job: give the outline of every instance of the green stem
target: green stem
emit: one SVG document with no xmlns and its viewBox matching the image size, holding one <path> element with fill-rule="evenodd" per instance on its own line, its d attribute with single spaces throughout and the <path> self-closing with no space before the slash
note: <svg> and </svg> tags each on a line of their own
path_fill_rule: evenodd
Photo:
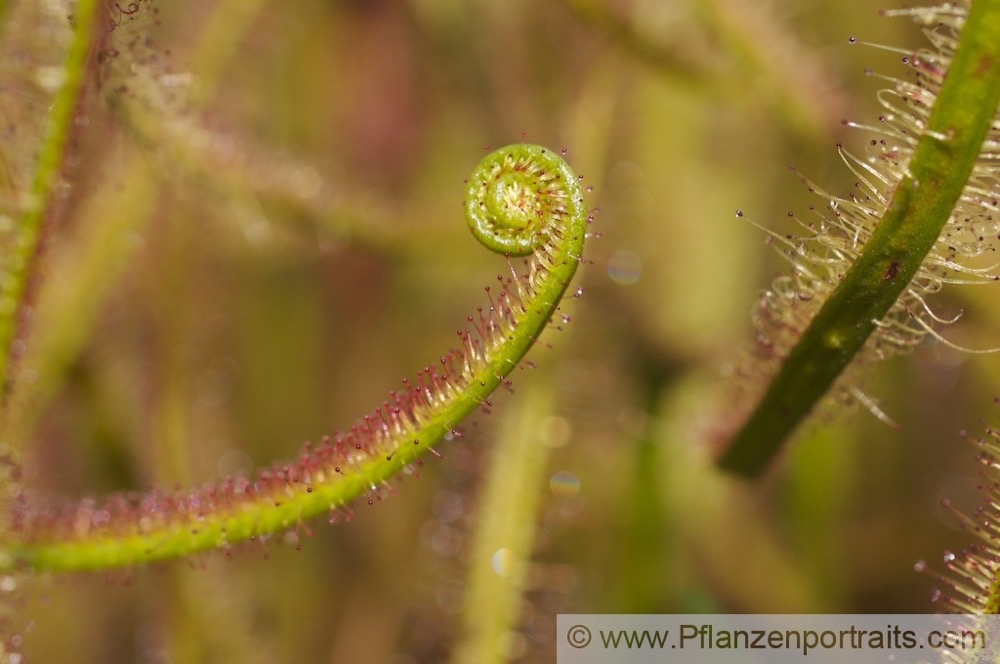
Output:
<svg viewBox="0 0 1000 664">
<path fill-rule="evenodd" d="M 774 99 L 774 106 L 789 129 L 808 141 L 814 141 L 823 134 L 821 127 L 831 111 L 828 96 L 818 89 L 817 82 L 825 80 L 825 73 L 817 63 L 804 57 L 791 64 L 784 53 L 774 53 L 788 38 L 779 32 L 781 23 L 775 16 L 761 15 L 761 6 L 752 5 L 755 15 L 748 26 L 748 17 L 736 11 L 737 6 L 719 6 L 718 0 L 689 0 L 695 21 L 685 21 L 685 29 L 701 29 L 716 42 L 729 67 L 717 67 L 693 52 L 679 36 L 654 39 L 604 0 L 559 0 L 577 19 L 608 38 L 625 53 L 645 64 L 680 88 L 707 97 L 723 97 L 727 105 L 746 103 L 753 98 L 740 92 L 746 86 L 748 77 L 769 89 L 767 94 L 755 98 Z M 760 28 L 767 32 L 762 38 Z"/>
<path fill-rule="evenodd" d="M 54 99 L 47 121 L 33 181 L 23 213 L 18 225 L 18 236 L 14 256 L 8 256 L 6 273 L 0 283 L 0 386 L 5 385 L 18 312 L 20 308 L 39 241 L 41 226 L 48 208 L 52 189 L 61 166 L 74 115 L 78 94 L 82 84 L 91 43 L 93 21 L 97 8 L 97 0 L 78 0 L 72 15 L 73 35 L 63 67 L 65 79 Z"/>
<path fill-rule="evenodd" d="M 47 276 L 34 301 L 35 308 L 30 340 L 20 364 L 34 371 L 34 381 L 22 381 L 12 378 L 15 388 L 0 419 L 0 437 L 10 441 L 26 439 L 67 375 L 66 371 L 90 337 L 105 294 L 119 278 L 135 248 L 134 236 L 149 223 L 151 207 L 159 191 L 145 156 L 131 145 L 116 153 L 116 177 L 107 177 L 87 198 L 78 211 L 77 229 L 87 229 L 71 242 L 62 242 L 58 251 L 47 256 Z M 191 59 L 199 68 L 198 98 L 206 102 L 218 85 L 218 79 L 265 0 L 226 0 L 215 7 L 201 28 Z M 137 83 L 146 85 L 151 74 L 143 68 L 132 68 L 137 56 L 125 46 L 136 35 L 120 27 L 109 35 L 109 45 L 121 51 L 109 73 L 113 77 L 106 83 L 108 88 L 135 87 Z M 159 115 L 156 126 L 161 134 L 168 134 L 168 120 Z M 124 114 L 127 120 L 130 115 L 142 116 L 138 112 Z M 201 174 L 200 183 L 210 180 Z M 156 108 L 163 113 L 164 104 Z"/>
<path fill-rule="evenodd" d="M 0 433 L 6 440 L 25 440 L 29 437 L 66 378 L 68 370 L 90 337 L 102 308 L 102 297 L 120 276 L 136 247 L 134 237 L 149 220 L 154 206 L 156 189 L 153 171 L 135 149 L 128 146 L 117 153 L 119 179 L 111 178 L 93 190 L 77 211 L 77 229 L 85 230 L 71 241 L 63 242 L 47 255 L 48 274 L 37 295 L 30 339 L 20 365 L 34 371 L 33 381 L 16 381 L 3 415 Z"/>
<path fill-rule="evenodd" d="M 663 564 L 670 525 L 664 506 L 661 470 L 664 462 L 662 442 L 657 438 L 661 414 L 661 405 L 666 387 L 674 377 L 671 368 L 651 362 L 635 373 L 640 379 L 641 412 L 644 419 L 641 430 L 628 442 L 633 446 L 632 477 L 628 506 L 623 508 L 622 524 L 624 531 L 622 542 L 621 567 L 615 584 L 620 586 L 622 599 L 621 612 L 655 613 L 666 609 L 663 598 L 667 596 L 670 572 Z"/>
<path fill-rule="evenodd" d="M 26 565 L 37 569 L 94 570 L 141 564 L 220 547 L 294 527 L 315 515 L 343 510 L 348 502 L 366 495 L 372 502 L 390 479 L 410 467 L 490 397 L 522 359 L 554 313 L 579 264 L 588 222 L 580 184 L 569 166 L 552 151 L 533 145 L 516 145 L 499 150 L 486 157 L 470 178 L 466 202 L 469 219 L 482 232 L 483 209 L 498 228 L 521 227 L 536 240 L 526 275 L 508 279 L 491 292 L 491 301 L 460 335 L 463 349 L 450 351 L 435 368 L 428 367 L 376 411 L 357 423 L 351 432 L 304 451 L 294 463 L 276 466 L 252 479 L 228 480 L 215 487 L 169 496 L 122 497 L 97 506 L 87 502 L 56 515 L 34 514 L 24 504 L 16 515 L 23 541 L 0 544 L 0 569 Z"/>
<path fill-rule="evenodd" d="M 779 7 L 771 7 L 764 3 L 728 3 L 717 0 L 692 0 L 692 7 L 705 29 L 719 45 L 729 60 L 737 65 L 741 83 L 749 78 L 764 88 L 763 99 L 773 99 L 772 105 L 787 127 L 806 140 L 815 141 L 828 135 L 828 130 L 824 131 L 824 125 L 831 112 L 830 97 L 819 85 L 830 77 L 820 63 L 810 59 L 802 49 L 794 60 L 788 57 L 789 51 L 790 31 L 777 16 Z M 731 85 L 721 92 L 728 95 L 734 95 Z"/>
<path fill-rule="evenodd" d="M 976 162 L 1000 101 L 1000 0 L 978 0 L 972 4 L 958 46 L 931 113 L 927 129 L 919 141 L 905 177 L 900 181 L 890 204 L 866 246 L 790 352 L 756 409 L 737 433 L 718 463 L 724 468 L 745 476 L 756 476 L 765 469 L 785 439 L 838 378 L 916 274 L 951 215 Z"/>
<path fill-rule="evenodd" d="M 191 59 L 197 68 L 198 84 L 192 94 L 192 102 L 197 106 L 202 106 L 212 98 L 222 80 L 226 67 L 232 63 L 234 54 L 237 54 L 252 24 L 259 16 L 268 0 L 221 0 L 213 9 L 211 14 L 205 19 L 201 27 L 201 38 L 194 48 Z"/>
<path fill-rule="evenodd" d="M 483 517 L 477 528 L 470 563 L 462 639 L 454 653 L 451 664 L 501 664 L 509 661 L 507 641 L 516 629 L 523 605 L 522 595 L 528 576 L 539 506 L 550 449 L 543 434 L 543 419 L 551 413 L 554 400 L 552 385 L 534 383 L 522 396 L 516 409 L 507 413 L 489 464 L 489 475 L 483 490 L 483 497 L 477 511 Z"/>
<path fill-rule="evenodd" d="M 601 0 L 560 0 L 560 2 L 580 20 L 604 33 L 623 49 L 683 86 L 693 89 L 701 89 L 709 85 L 712 74 L 704 63 L 692 58 L 690 54 L 681 48 L 673 48 L 672 45 L 655 43 L 647 37 L 636 31 L 633 25 Z"/>
</svg>

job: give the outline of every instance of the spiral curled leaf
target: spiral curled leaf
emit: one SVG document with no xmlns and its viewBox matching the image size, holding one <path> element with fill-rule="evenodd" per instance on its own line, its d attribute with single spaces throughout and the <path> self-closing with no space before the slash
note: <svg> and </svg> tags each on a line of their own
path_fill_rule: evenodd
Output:
<svg viewBox="0 0 1000 664">
<path fill-rule="evenodd" d="M 360 498 L 370 503 L 395 490 L 387 482 L 407 471 L 481 405 L 490 405 L 489 397 L 524 357 L 553 315 L 581 259 L 588 220 L 577 178 L 561 158 L 543 147 L 518 145 L 496 151 L 479 164 L 472 181 L 515 183 L 493 188 L 500 204 L 531 211 L 526 252 L 531 254 L 523 273 L 504 277 L 489 292 L 490 301 L 458 331 L 458 344 L 407 381 L 372 412 L 357 421 L 347 432 L 324 437 L 318 445 L 307 444 L 294 461 L 277 464 L 252 476 L 227 478 L 213 485 L 184 491 L 115 495 L 102 501 L 87 500 L 60 506 L 45 505 L 44 500 L 26 494 L 13 511 L 12 538 L 0 545 L 0 568 L 27 567 L 58 570 L 96 570 L 141 564 L 221 547 L 294 527 L 306 520 L 328 512 L 332 522 L 350 514 L 350 502 Z"/>
<path fill-rule="evenodd" d="M 468 182 L 465 203 L 467 223 L 479 241 L 495 252 L 515 256 L 529 255 L 547 241 L 554 227 L 565 225 L 567 218 L 584 216 L 583 199 L 578 179 L 565 161 L 552 151 L 538 145 L 520 144 L 502 148 L 491 153 L 479 163 Z"/>
</svg>

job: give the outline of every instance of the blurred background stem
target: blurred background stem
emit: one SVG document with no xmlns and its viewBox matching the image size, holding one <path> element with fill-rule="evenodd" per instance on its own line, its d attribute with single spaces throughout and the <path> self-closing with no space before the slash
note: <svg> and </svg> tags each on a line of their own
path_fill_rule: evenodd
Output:
<svg viewBox="0 0 1000 664">
<path fill-rule="evenodd" d="M 478 507 L 479 518 L 471 550 L 461 638 L 455 649 L 451 664 L 496 664 L 511 661 L 511 644 L 514 639 L 523 602 L 522 597 L 532 564 L 533 542 L 549 456 L 549 446 L 545 439 L 543 421 L 553 412 L 556 401 L 551 376 L 535 374 L 531 380 L 525 380 L 504 416 L 503 422 L 497 433 Z"/>
<path fill-rule="evenodd" d="M 93 26 L 98 7 L 98 0 L 79 0 L 74 7 L 72 17 L 72 35 L 59 76 L 61 82 L 45 122 L 45 129 L 38 152 L 34 178 L 17 225 L 14 253 L 4 257 L 4 277 L 0 285 L 0 390 L 4 401 L 9 391 L 9 368 L 12 361 L 12 345 L 18 326 L 17 316 L 21 310 L 41 237 L 43 224 L 52 200 L 52 192 L 63 165 L 65 151 L 73 125 L 79 93 L 83 85 L 87 62 L 92 50 Z"/>
</svg>

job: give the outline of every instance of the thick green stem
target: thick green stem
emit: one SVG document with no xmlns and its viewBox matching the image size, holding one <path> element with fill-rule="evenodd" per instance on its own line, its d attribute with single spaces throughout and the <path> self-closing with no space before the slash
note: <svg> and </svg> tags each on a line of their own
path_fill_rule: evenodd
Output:
<svg viewBox="0 0 1000 664">
<path fill-rule="evenodd" d="M 735 436 L 719 462 L 722 467 L 742 475 L 755 476 L 764 470 L 788 435 L 813 408 L 855 356 L 917 272 L 950 217 L 976 162 L 1000 101 L 1000 0 L 977 0 L 972 5 L 955 55 L 905 176 L 897 186 L 890 205 L 855 262 L 789 354 L 757 407 Z"/>
<path fill-rule="evenodd" d="M 18 236 L 13 255 L 5 258 L 6 273 L 0 283 L 0 387 L 6 383 L 12 343 L 16 327 L 17 314 L 21 306 L 40 236 L 41 226 L 47 212 L 53 186 L 60 170 L 91 45 L 93 20 L 97 9 L 97 0 L 78 0 L 72 15 L 73 35 L 63 67 L 64 81 L 53 102 L 47 121 L 33 181 L 22 216 L 18 222 Z"/>
</svg>

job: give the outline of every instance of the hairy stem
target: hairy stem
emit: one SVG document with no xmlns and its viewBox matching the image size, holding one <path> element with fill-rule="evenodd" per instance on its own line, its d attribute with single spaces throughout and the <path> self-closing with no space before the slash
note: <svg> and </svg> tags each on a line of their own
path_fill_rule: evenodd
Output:
<svg viewBox="0 0 1000 664">
<path fill-rule="evenodd" d="M 736 434 L 718 463 L 724 468 L 745 476 L 756 476 L 764 470 L 783 442 L 826 392 L 858 352 L 916 274 L 949 219 L 978 158 L 1000 100 L 1000 0 L 978 0 L 972 4 L 956 53 L 904 178 L 898 184 L 889 207 L 857 259 L 790 352 L 753 413 Z"/>
<path fill-rule="evenodd" d="M 107 177 L 80 206 L 78 228 L 89 229 L 72 242 L 65 242 L 47 262 L 48 274 L 36 297 L 31 336 L 19 366 L 33 373 L 33 380 L 21 381 L 13 375 L 14 390 L 0 419 L 0 435 L 9 440 L 22 440 L 28 436 L 65 379 L 67 370 L 91 335 L 106 293 L 119 280 L 135 248 L 134 235 L 141 232 L 150 222 L 153 204 L 160 192 L 147 153 L 128 144 L 116 156 L 116 177 Z M 233 7 L 237 0 L 226 0 L 208 16 L 192 49 L 195 54 L 191 59 L 199 65 L 197 99 L 207 102 L 218 85 L 218 80 L 252 20 L 266 0 L 241 1 L 238 11 Z M 122 49 L 118 57 L 129 64 L 109 68 L 116 87 L 134 87 L 151 75 L 145 69 L 132 67 L 138 58 L 126 46 L 136 35 L 119 26 L 109 37 L 109 47 Z M 169 133 L 162 116 L 156 126 L 161 133 Z M 230 14 L 237 12 L 237 20 Z"/>
<path fill-rule="evenodd" d="M 8 440 L 23 440 L 30 435 L 65 379 L 69 367 L 76 359 L 90 337 L 101 310 L 102 297 L 120 276 L 135 248 L 134 236 L 149 220 L 155 200 L 156 188 L 151 169 L 135 148 L 120 152 L 122 180 L 111 178 L 93 191 L 80 207 L 78 227 L 87 230 L 75 241 L 62 243 L 46 262 L 52 266 L 36 297 L 31 338 L 19 364 L 20 369 L 33 372 L 33 381 L 14 380 L 15 387 L 2 418 L 1 433 Z"/>
<path fill-rule="evenodd" d="M 91 44 L 93 19 L 97 10 L 97 0 L 78 0 L 72 16 L 73 35 L 63 66 L 63 83 L 55 97 L 47 119 L 33 181 L 22 216 L 18 223 L 18 239 L 14 255 L 8 257 L 5 277 L 0 283 L 0 387 L 6 383 L 12 343 L 16 326 L 16 318 L 25 293 L 28 278 L 38 245 L 42 223 L 45 217 L 53 186 L 58 176 L 69 134 Z"/>
<path fill-rule="evenodd" d="M 469 327 L 459 332 L 462 348 L 441 356 L 438 368 L 427 367 L 371 414 L 362 419 L 346 434 L 337 434 L 316 447 L 308 446 L 294 463 L 278 465 L 251 478 L 228 479 L 216 486 L 171 495 L 119 496 L 99 506 L 88 501 L 57 513 L 36 512 L 27 500 L 15 514 L 15 530 L 21 532 L 21 542 L 4 544 L 0 552 L 0 567 L 30 566 L 37 569 L 92 570 L 140 564 L 215 548 L 299 526 L 304 520 L 329 511 L 337 519 L 350 501 L 363 496 L 375 501 L 390 479 L 409 468 L 482 404 L 489 405 L 489 396 L 519 363 L 554 313 L 580 261 L 588 221 L 577 176 L 556 153 L 534 145 L 515 145 L 493 152 L 480 163 L 469 182 L 466 201 L 467 217 L 477 233 L 515 228 L 534 239 L 526 274 L 500 279 L 499 287 L 490 294 L 490 305 L 467 319 Z"/>
</svg>

